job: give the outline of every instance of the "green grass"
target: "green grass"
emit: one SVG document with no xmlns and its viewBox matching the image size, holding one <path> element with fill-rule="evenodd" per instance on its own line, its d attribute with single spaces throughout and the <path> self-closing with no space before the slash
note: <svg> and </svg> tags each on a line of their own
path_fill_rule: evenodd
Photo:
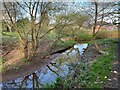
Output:
<svg viewBox="0 0 120 90">
<path fill-rule="evenodd" d="M 18 40 L 18 36 L 16 32 L 3 32 L 2 35 L 2 43 L 6 45 L 13 44 L 17 42 Z"/>
<path fill-rule="evenodd" d="M 57 35 L 56 33 L 51 33 L 47 34 L 47 37 L 50 39 L 54 39 L 58 36 Z"/>
<path fill-rule="evenodd" d="M 2 58 L 0 58 L 0 72 L 4 72 L 6 70 L 3 66 L 3 63 L 6 61 Z"/>
<path fill-rule="evenodd" d="M 86 85 L 86 87 L 100 87 L 104 84 L 100 82 L 104 82 L 106 80 L 105 76 L 108 76 L 110 73 L 112 65 L 111 67 L 112 63 L 113 58 L 114 60 L 114 46 L 109 47 L 111 48 L 107 48 L 106 52 L 107 51 L 110 53 L 107 55 L 103 55 L 96 58 L 96 59 L 92 64 L 89 71 L 89 75 L 88 79 L 90 80 L 86 81 L 89 83 L 90 81 L 91 83 Z M 97 79 L 97 84 L 95 83 L 96 81 Z M 99 79 L 96 78 L 100 77 L 99 78 Z"/>
<path fill-rule="evenodd" d="M 2 72 L 2 65 L 4 61 L 1 57 L 0 59 L 0 72 Z"/>
<path fill-rule="evenodd" d="M 114 43 L 117 43 L 118 42 L 118 38 L 113 38 L 109 39 L 111 38 L 108 38 L 104 39 L 96 39 L 96 42 L 99 43 L 106 44 L 110 44 L 110 45 Z M 93 44 L 93 40 L 89 41 L 86 43 L 90 44 Z"/>
<path fill-rule="evenodd" d="M 0 32 L 2 32 L 2 24 L 0 20 Z"/>
<path fill-rule="evenodd" d="M 99 88 L 103 86 L 105 81 L 106 81 L 107 77 L 106 79 L 105 76 L 109 76 L 112 66 L 112 61 L 116 58 L 114 57 L 115 53 L 115 47 L 114 43 L 118 42 L 117 41 L 117 39 L 104 39 L 100 40 L 97 40 L 98 43 L 105 44 L 109 44 L 109 48 L 103 49 L 109 54 L 105 54 L 97 57 L 95 61 L 94 59 L 94 61 L 89 68 L 89 71 L 85 71 L 87 72 L 82 76 L 80 75 L 80 79 L 82 77 L 83 79 L 82 81 L 84 81 L 84 83 L 82 82 L 82 87 L 93 88 Z M 79 83 L 81 83 L 80 81 Z"/>
<path fill-rule="evenodd" d="M 47 83 L 41 87 L 45 88 L 63 88 L 64 87 L 62 83 L 64 83 L 64 80 L 60 77 L 59 77 L 55 80 L 57 81 L 52 84 L 49 84 Z"/>
<path fill-rule="evenodd" d="M 90 35 L 86 33 L 80 33 L 76 34 L 76 35 L 79 41 L 88 41 L 92 40 L 92 35 Z"/>
<path fill-rule="evenodd" d="M 115 53 L 115 45 L 113 45 L 119 41 L 116 39 L 100 39 L 102 40 L 97 40 L 98 43 L 104 44 L 108 44 L 109 46 L 109 47 L 104 49 L 104 51 L 108 53 L 109 54 L 104 54 L 97 57 L 96 58 L 90 65 L 89 63 L 89 66 L 84 63 L 80 63 L 80 65 L 73 65 L 76 66 L 77 66 L 77 76 L 78 77 L 74 78 L 70 75 L 71 76 L 67 75 L 69 76 L 65 79 L 61 78 L 59 78 L 54 82 L 56 83 L 50 84 L 45 84 L 44 87 L 55 88 L 63 88 L 63 89 L 67 88 L 71 88 L 73 86 L 77 87 L 81 86 L 79 87 L 90 88 L 98 88 L 98 89 L 102 87 L 107 79 L 107 78 L 104 77 L 108 76 L 107 77 L 111 74 L 110 73 L 112 66 L 112 61 L 116 58 L 114 57 Z M 75 67 L 73 67 L 74 70 Z"/>
<path fill-rule="evenodd" d="M 3 37 L 4 36 L 13 37 L 18 37 L 18 34 L 15 32 L 2 32 Z"/>
<path fill-rule="evenodd" d="M 0 64 L 4 63 L 6 61 L 2 58 L 0 58 Z"/>
<path fill-rule="evenodd" d="M 98 39 L 111 38 L 118 38 L 118 30 L 108 30 L 110 31 L 106 30 L 104 31 L 99 31 L 97 35 L 96 36 L 97 40 Z"/>
<path fill-rule="evenodd" d="M 73 40 L 69 40 L 65 42 L 59 42 L 58 41 L 57 46 L 64 47 L 71 46 L 75 44 L 76 42 Z"/>
<path fill-rule="evenodd" d="M 77 31 L 73 33 L 59 33 L 59 34 L 61 37 L 62 38 L 69 38 L 67 37 L 72 38 L 74 35 L 76 37 L 76 41 L 82 43 L 80 42 L 87 41 L 93 40 L 92 39 L 92 35 L 88 34 L 84 31 Z M 54 33 L 49 33 L 47 36 L 51 39 L 55 39 L 57 36 L 58 38 L 58 33 L 52 32 Z M 74 39 L 74 38 L 73 37 L 73 39 Z M 71 42 L 71 41 L 70 40 L 70 42 Z"/>
</svg>

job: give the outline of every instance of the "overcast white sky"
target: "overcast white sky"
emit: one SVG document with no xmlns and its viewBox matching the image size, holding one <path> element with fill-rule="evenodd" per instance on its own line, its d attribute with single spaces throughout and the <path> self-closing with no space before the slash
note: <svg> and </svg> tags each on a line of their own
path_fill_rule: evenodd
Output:
<svg viewBox="0 0 120 90">
<path fill-rule="evenodd" d="M 46 2 L 50 1 L 61 2 L 91 2 L 95 0 L 32 0 L 35 1 Z M 22 1 L 27 2 L 31 0 L 0 0 L 0 1 L 4 2 L 3 1 L 7 2 L 11 2 L 20 1 L 21 2 Z M 104 2 L 102 1 L 107 2 L 111 2 L 120 1 L 118 0 L 98 0 L 98 2 Z"/>
</svg>

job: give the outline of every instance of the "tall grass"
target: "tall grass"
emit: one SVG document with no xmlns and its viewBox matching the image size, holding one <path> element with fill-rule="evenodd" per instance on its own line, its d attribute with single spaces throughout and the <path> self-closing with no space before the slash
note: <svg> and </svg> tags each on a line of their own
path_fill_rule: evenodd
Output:
<svg viewBox="0 0 120 90">
<path fill-rule="evenodd" d="M 107 31 L 106 30 L 98 32 L 98 34 L 96 36 L 97 39 L 108 38 L 118 38 L 118 30 L 113 30 Z"/>
</svg>

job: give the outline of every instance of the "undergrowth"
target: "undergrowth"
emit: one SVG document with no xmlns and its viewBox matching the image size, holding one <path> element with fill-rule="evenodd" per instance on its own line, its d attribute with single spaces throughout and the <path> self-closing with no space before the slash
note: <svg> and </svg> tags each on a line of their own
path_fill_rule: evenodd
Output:
<svg viewBox="0 0 120 90">
<path fill-rule="evenodd" d="M 70 74 L 64 79 L 61 77 L 57 78 L 55 82 L 51 84 L 48 84 L 48 83 L 43 86 L 45 88 L 60 88 L 64 89 L 69 88 L 82 88 L 80 87 L 87 88 L 96 88 L 100 89 L 99 88 L 103 87 L 104 84 L 107 79 L 106 77 L 108 77 L 110 73 L 112 66 L 112 62 L 115 58 L 115 43 L 117 43 L 117 39 L 101 39 L 96 41 L 100 44 L 108 44 L 109 46 L 109 47 L 104 49 L 105 52 L 107 52 L 107 54 L 103 54 L 97 57 L 96 58 L 91 64 L 87 64 L 83 62 L 80 62 L 80 64 L 74 65 L 73 70 L 74 68 L 74 73 Z"/>
</svg>

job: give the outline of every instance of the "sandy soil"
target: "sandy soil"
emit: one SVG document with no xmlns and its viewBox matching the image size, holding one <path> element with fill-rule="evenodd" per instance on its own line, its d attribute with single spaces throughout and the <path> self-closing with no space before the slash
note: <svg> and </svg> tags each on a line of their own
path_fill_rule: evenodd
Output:
<svg viewBox="0 0 120 90">
<path fill-rule="evenodd" d="M 30 74 L 37 70 L 39 70 L 39 69 L 44 67 L 45 66 L 52 60 L 59 55 L 57 54 L 55 54 L 50 57 L 43 59 L 38 58 L 34 59 L 34 61 L 29 62 L 31 63 L 26 63 L 22 65 L 22 66 L 18 64 L 19 68 L 20 69 L 15 69 L 9 70 L 6 72 L 2 73 L 2 81 L 0 82 L 6 82 L 11 80 L 15 80 L 17 78 L 29 75 Z"/>
<path fill-rule="evenodd" d="M 67 47 L 61 48 L 63 47 L 59 48 L 60 47 L 53 48 L 52 52 L 50 53 L 54 52 L 56 52 L 55 54 L 49 55 L 48 55 L 50 52 L 50 48 L 49 50 L 50 47 L 47 45 L 51 42 L 49 41 L 44 42 L 46 41 L 42 42 L 43 43 L 39 45 L 41 46 L 37 49 L 37 53 L 38 52 L 40 53 L 36 55 L 38 56 L 36 56 L 30 61 L 25 60 L 24 57 L 24 53 L 22 48 L 17 48 L 19 47 L 12 49 L 6 49 L 10 52 L 4 56 L 2 57 L 5 59 L 5 63 L 3 63 L 3 71 L 4 69 L 6 70 L 1 73 L 0 74 L 2 74 L 2 79 L 0 79 L 0 82 L 5 82 L 16 79 L 17 78 L 22 77 L 28 75 L 41 68 L 45 66 L 52 60 L 60 54 L 55 51 L 58 51 L 63 50 Z M 46 58 L 43 58 L 44 57 Z"/>
</svg>

